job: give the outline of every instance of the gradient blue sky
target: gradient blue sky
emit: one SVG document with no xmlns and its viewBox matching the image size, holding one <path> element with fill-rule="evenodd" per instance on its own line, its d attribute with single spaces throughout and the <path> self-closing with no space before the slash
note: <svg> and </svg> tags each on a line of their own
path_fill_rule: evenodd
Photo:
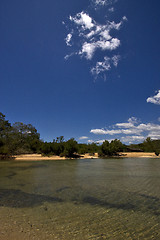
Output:
<svg viewBox="0 0 160 240">
<path fill-rule="evenodd" d="M 36 127 L 43 140 L 50 141 L 58 136 L 63 135 L 66 140 L 73 137 L 80 142 L 85 142 L 109 140 L 117 138 L 127 144 L 141 142 L 149 135 L 154 139 L 160 138 L 160 30 L 160 0 L 136 0 L 132 1 L 124 0 L 80 0 L 68 0 L 64 1 L 60 0 L 0 0 L 0 7 L 0 111 L 4 113 L 11 123 L 18 121 L 26 123 L 30 123 Z M 85 42 L 95 50 L 90 57 L 84 47 Z M 108 40 L 102 37 L 104 30 L 108 31 L 109 36 Z M 111 39 L 117 39 L 117 44 L 111 49 Z M 95 33 L 92 39 L 86 38 L 91 31 Z M 68 33 L 72 35 L 71 41 L 66 43 Z M 112 61 L 114 56 L 118 59 L 116 63 Z M 65 60 L 65 55 L 73 55 Z M 107 42 L 108 48 L 103 47 Z M 95 32 L 99 27 L 100 31 Z"/>
</svg>

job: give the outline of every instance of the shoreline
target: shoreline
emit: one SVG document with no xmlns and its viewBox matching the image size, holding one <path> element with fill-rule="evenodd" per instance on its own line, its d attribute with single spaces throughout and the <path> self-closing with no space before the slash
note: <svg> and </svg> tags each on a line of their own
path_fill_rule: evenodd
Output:
<svg viewBox="0 0 160 240">
<path fill-rule="evenodd" d="M 122 158 L 157 158 L 155 159 L 160 158 L 160 154 L 159 156 L 156 156 L 154 152 L 122 152 L 120 156 Z"/>
<path fill-rule="evenodd" d="M 12 157 L 14 157 L 14 161 L 39 161 L 54 160 L 64 160 L 75 159 L 77 158 L 71 158 L 61 157 L 56 155 L 50 156 L 43 156 L 40 154 L 25 154 L 21 155 L 16 155 Z M 82 155 L 78 158 L 77 159 L 97 159 L 98 157 L 98 153 L 95 153 L 95 155 L 91 155 L 87 153 Z"/>
<path fill-rule="evenodd" d="M 40 154 L 24 154 L 22 155 L 17 155 L 13 156 L 15 161 L 40 161 L 57 160 L 68 160 L 71 158 L 62 157 L 54 155 L 52 156 L 43 156 Z M 133 152 L 122 152 L 119 157 L 122 158 L 156 158 L 156 159 L 160 158 L 160 156 L 156 156 L 155 153 Z M 92 155 L 88 153 L 86 154 L 82 155 L 77 159 L 95 159 L 99 158 L 98 155 L 98 153 L 96 153 L 93 155 Z M 73 159 L 72 157 L 71 159 Z"/>
</svg>

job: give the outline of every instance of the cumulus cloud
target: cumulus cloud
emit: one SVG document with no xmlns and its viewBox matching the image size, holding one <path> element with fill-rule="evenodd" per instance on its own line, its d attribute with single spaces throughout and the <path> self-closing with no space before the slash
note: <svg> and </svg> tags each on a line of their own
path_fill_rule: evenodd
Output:
<svg viewBox="0 0 160 240">
<path fill-rule="evenodd" d="M 86 59 L 90 60 L 91 59 L 92 59 L 94 53 L 97 47 L 95 43 L 94 42 L 92 43 L 83 42 L 85 43 L 82 45 L 82 49 L 83 50 L 79 51 L 79 55 L 82 55 L 86 57 Z"/>
<path fill-rule="evenodd" d="M 123 24 L 127 19 L 125 16 L 118 22 L 106 20 L 104 24 L 99 23 L 92 17 L 91 17 L 89 13 L 85 11 L 82 11 L 73 16 L 69 15 L 69 22 L 67 25 L 67 29 L 70 29 L 70 32 L 66 35 L 65 41 L 67 46 L 73 46 L 74 42 L 74 50 L 75 54 L 90 61 L 95 62 L 91 67 L 90 72 L 95 75 L 99 75 L 100 73 L 109 71 L 113 67 L 117 67 L 121 56 L 114 53 L 113 56 L 110 56 L 112 51 L 114 51 L 120 46 L 121 42 L 117 37 L 111 35 L 111 30 L 116 30 L 113 32 L 115 35 L 115 31 L 119 31 Z M 93 0 L 95 6 L 104 6 L 113 4 L 116 0 Z M 102 51 L 105 55 L 104 60 L 100 59 L 98 62 L 94 57 L 96 53 Z M 114 9 L 111 5 L 108 11 L 114 11 Z M 67 54 L 65 58 L 67 60 L 69 55 L 69 57 L 73 55 L 73 54 Z"/>
<path fill-rule="evenodd" d="M 145 137 L 143 136 L 124 136 L 126 137 L 121 137 L 121 140 L 122 142 L 131 144 L 138 141 L 139 142 L 141 142 L 145 140 Z"/>
<path fill-rule="evenodd" d="M 80 38 L 82 38 L 81 49 L 79 50 L 79 54 L 89 60 L 91 60 L 96 50 L 99 49 L 103 51 L 108 50 L 112 51 L 116 49 L 120 46 L 120 39 L 111 37 L 110 32 L 112 29 L 119 30 L 124 21 L 123 19 L 118 23 L 113 22 L 115 21 L 109 22 L 109 21 L 104 25 L 99 24 L 90 17 L 87 13 L 81 12 L 82 13 L 78 13 L 75 17 L 70 16 L 70 18 L 68 18 L 76 24 L 74 25 L 78 25 L 78 33 Z M 119 59 L 113 59 L 114 62 L 116 66 L 117 66 Z M 70 39 L 71 35 L 72 34 L 68 34 L 67 36 L 67 40 Z"/>
<path fill-rule="evenodd" d="M 160 137 L 160 124 L 148 123 L 139 123 L 139 121 L 134 117 L 130 118 L 129 118 L 127 122 L 121 123 L 117 123 L 114 125 L 113 125 L 111 130 L 109 129 L 104 128 L 100 129 L 91 129 L 90 133 L 92 133 L 98 135 L 108 135 L 112 136 L 114 135 L 119 138 L 124 142 L 138 142 L 143 140 L 148 137 L 150 137 L 153 139 L 159 139 Z"/>
<path fill-rule="evenodd" d="M 160 139 L 160 132 L 152 132 L 148 134 L 148 138 L 149 136 L 152 140 L 156 140 Z"/>
<path fill-rule="evenodd" d="M 160 105 L 160 90 L 158 90 L 157 94 L 155 96 L 147 98 L 147 100 L 145 100 L 149 103 L 152 103 L 158 105 Z"/>
<path fill-rule="evenodd" d="M 88 14 L 83 11 L 79 13 L 77 13 L 75 17 L 70 16 L 69 19 L 75 23 L 75 24 L 80 25 L 81 25 L 82 29 L 90 29 L 94 27 L 94 24 L 92 19 Z"/>
</svg>

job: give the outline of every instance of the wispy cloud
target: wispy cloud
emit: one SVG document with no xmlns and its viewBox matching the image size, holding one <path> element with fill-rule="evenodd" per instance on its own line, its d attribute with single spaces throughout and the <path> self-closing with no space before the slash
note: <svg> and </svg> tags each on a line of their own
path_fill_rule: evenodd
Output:
<svg viewBox="0 0 160 240">
<path fill-rule="evenodd" d="M 118 137 L 121 141 L 131 143 L 135 142 L 139 142 L 143 140 L 148 137 L 150 137 L 153 139 L 159 139 L 160 137 L 160 124 L 146 123 L 139 123 L 139 121 L 134 117 L 130 118 L 129 118 L 127 122 L 121 123 L 117 123 L 114 125 L 113 125 L 111 130 L 106 128 L 95 129 L 91 129 L 90 133 L 92 133 L 98 135 L 107 135 Z"/>
<path fill-rule="evenodd" d="M 78 138 L 80 139 L 78 140 L 85 140 L 89 138 L 86 136 L 82 136 Z"/>
<path fill-rule="evenodd" d="M 120 59 L 120 56 L 118 55 L 116 55 L 114 56 L 111 58 L 110 58 L 106 56 L 104 57 L 104 61 L 100 62 L 97 62 L 95 67 L 93 67 L 91 68 L 91 72 L 92 74 L 97 76 L 98 75 L 103 72 L 108 71 L 111 69 L 111 68 L 113 64 L 116 68 Z"/>
<path fill-rule="evenodd" d="M 72 46 L 70 42 L 71 42 L 72 34 L 70 32 L 65 39 L 66 41 L 67 46 Z"/>
<path fill-rule="evenodd" d="M 70 47 L 74 45 L 74 53 L 69 54 L 64 57 L 67 59 L 75 53 L 77 55 L 90 61 L 92 60 L 92 65 L 94 61 L 94 64 L 89 71 L 93 74 L 97 76 L 102 73 L 109 71 L 113 67 L 117 67 L 120 59 L 120 55 L 114 53 L 111 57 L 111 52 L 116 50 L 120 46 L 121 42 L 117 37 L 111 35 L 111 31 L 116 30 L 114 31 L 119 31 L 124 22 L 127 20 L 126 16 L 122 17 L 121 21 L 117 22 L 108 20 L 103 24 L 98 23 L 93 17 L 91 17 L 89 13 L 85 11 L 82 11 L 73 16 L 70 15 L 68 19 L 69 21 L 66 28 L 71 30 L 67 35 L 65 39 L 66 45 Z M 106 0 L 93 0 L 95 6 L 102 6 L 111 5 L 116 1 Z M 96 52 L 104 52 L 105 56 L 103 60 L 97 60 L 97 56 L 95 56 Z M 112 11 L 115 9 L 111 6 L 108 11 Z"/>
<path fill-rule="evenodd" d="M 102 6 L 105 6 L 110 5 L 118 1 L 116 0 L 92 0 L 92 1 L 95 6 L 95 8 Z"/>
<path fill-rule="evenodd" d="M 147 100 L 145 100 L 149 103 L 152 103 L 158 105 L 160 105 L 160 90 L 158 90 L 157 94 L 155 96 L 147 98 Z"/>
</svg>

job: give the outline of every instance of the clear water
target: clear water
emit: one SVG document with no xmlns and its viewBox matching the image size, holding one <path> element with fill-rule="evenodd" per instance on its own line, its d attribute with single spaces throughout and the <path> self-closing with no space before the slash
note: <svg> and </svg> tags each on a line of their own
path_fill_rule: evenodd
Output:
<svg viewBox="0 0 160 240">
<path fill-rule="evenodd" d="M 0 162 L 0 240 L 38 239 L 60 239 L 70 240 L 75 239 L 81 240 L 90 239 L 109 239 L 113 240 L 146 239 L 160 239 L 160 160 L 147 158 L 141 159 L 131 158 L 133 159 L 105 159 L 55 161 L 33 162 Z"/>
</svg>

